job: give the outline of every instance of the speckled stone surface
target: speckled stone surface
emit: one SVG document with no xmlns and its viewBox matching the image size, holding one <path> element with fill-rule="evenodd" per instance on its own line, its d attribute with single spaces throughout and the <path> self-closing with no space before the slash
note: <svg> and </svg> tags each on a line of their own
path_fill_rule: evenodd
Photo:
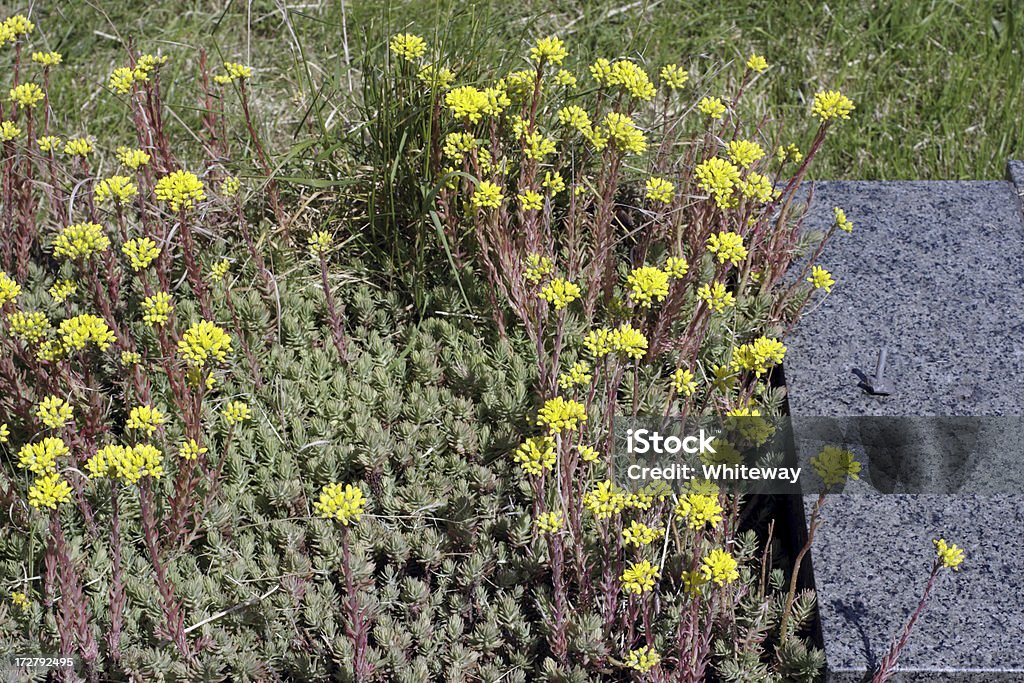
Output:
<svg viewBox="0 0 1024 683">
<path fill-rule="evenodd" d="M 913 415 L 1024 415 L 1024 221 L 1012 182 L 973 182 L 818 182 L 807 225 L 824 229 L 831 220 L 831 207 L 842 206 L 855 224 L 854 235 L 839 234 L 821 260 L 838 282 L 822 306 L 801 321 L 789 341 L 785 368 L 791 414 L 798 416 Z M 863 485 L 828 499 L 812 554 L 830 681 L 861 681 L 871 672 L 917 604 L 934 556 L 932 538 L 943 537 L 964 547 L 967 558 L 961 572 L 945 571 L 901 658 L 897 681 L 1024 681 L 1024 492 L 971 495 L 880 494 Z M 871 375 L 881 345 L 889 347 L 888 376 L 896 388 L 892 396 L 881 398 L 864 395 L 852 370 L 856 367 Z M 1024 462 L 1019 437 L 1003 456 Z"/>
</svg>

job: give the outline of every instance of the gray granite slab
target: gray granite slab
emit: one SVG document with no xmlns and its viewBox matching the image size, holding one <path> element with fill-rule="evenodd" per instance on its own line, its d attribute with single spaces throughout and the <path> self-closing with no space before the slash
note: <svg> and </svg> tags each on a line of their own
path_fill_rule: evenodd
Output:
<svg viewBox="0 0 1024 683">
<path fill-rule="evenodd" d="M 822 259 L 838 283 L 824 303 L 799 323 L 788 344 L 785 369 L 790 409 L 793 416 L 1021 416 L 1024 410 L 1024 221 L 1013 182 L 821 182 L 817 184 L 807 225 L 826 229 L 834 206 L 842 206 L 855 224 L 853 235 L 838 235 Z M 966 549 L 966 559 L 960 572 L 945 571 L 902 656 L 897 681 L 1024 681 L 1024 492 L 1013 482 L 992 494 L 980 483 L 967 495 L 881 494 L 864 482 L 828 499 L 812 555 L 830 681 L 859 681 L 868 676 L 916 605 L 934 557 L 932 538 L 944 537 Z M 879 348 L 885 344 L 889 351 L 887 375 L 896 389 L 890 397 L 871 397 L 859 389 L 854 367 L 872 373 Z M 1024 451 L 1014 433 L 996 466 L 1023 467 Z"/>
</svg>

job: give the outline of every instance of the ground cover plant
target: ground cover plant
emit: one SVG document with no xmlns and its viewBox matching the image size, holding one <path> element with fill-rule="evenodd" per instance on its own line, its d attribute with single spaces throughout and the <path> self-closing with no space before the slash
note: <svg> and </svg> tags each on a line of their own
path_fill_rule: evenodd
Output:
<svg viewBox="0 0 1024 683">
<path fill-rule="evenodd" d="M 790 119 L 744 102 L 772 79 L 772 65 L 760 54 L 691 74 L 682 56 L 651 69 L 629 55 L 580 60 L 560 38 L 543 35 L 502 56 L 511 66 L 493 66 L 400 31 L 363 58 L 359 125 L 310 124 L 314 133 L 284 154 L 265 138 L 250 65 L 201 53 L 194 59 L 187 119 L 164 104 L 175 55 L 128 44 L 101 86 L 121 106 L 118 134 L 99 136 L 50 100 L 50 84 L 67 64 L 28 17 L 12 14 L 0 33 L 11 68 L 0 118 L 3 183 L 0 209 L 2 445 L 0 566 L 9 597 L 0 605 L 0 638 L 14 650 L 75 656 L 88 680 L 814 680 L 824 660 L 809 636 L 815 600 L 778 556 L 771 536 L 745 528 L 742 496 L 714 488 L 621 490 L 611 480 L 611 421 L 615 413 L 771 417 L 783 409 L 784 392 L 769 380 L 786 353 L 782 338 L 803 311 L 837 284 L 820 262 L 831 238 L 852 239 L 853 222 L 839 206 L 825 236 L 803 231 L 800 187 L 834 131 L 856 111 L 853 101 L 836 89 L 821 89 L 799 113 L 805 132 L 795 137 Z M 823 451 L 815 465 L 828 487 L 858 473 L 848 451 Z M 193 137 L 179 149 L 175 130 Z"/>
</svg>

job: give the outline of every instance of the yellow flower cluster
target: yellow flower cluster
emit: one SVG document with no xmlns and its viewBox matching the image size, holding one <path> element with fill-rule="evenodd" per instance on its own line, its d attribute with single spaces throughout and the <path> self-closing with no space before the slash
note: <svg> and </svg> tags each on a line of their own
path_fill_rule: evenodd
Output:
<svg viewBox="0 0 1024 683">
<path fill-rule="evenodd" d="M 623 59 L 612 63 L 601 57 L 591 67 L 591 74 L 596 81 L 603 86 L 620 87 L 636 99 L 648 101 L 654 96 L 656 91 L 647 74 L 644 70 L 631 61 Z"/>
<path fill-rule="evenodd" d="M 776 160 L 781 164 L 788 161 L 799 162 L 803 159 L 803 155 L 795 144 L 791 143 L 787 145 L 780 145 L 776 151 Z"/>
<path fill-rule="evenodd" d="M 252 68 L 243 64 L 234 62 L 224 62 L 223 66 L 226 72 L 225 74 L 219 74 L 214 77 L 214 81 L 219 84 L 225 85 L 233 81 L 243 81 L 252 77 Z"/>
<path fill-rule="evenodd" d="M 589 114 L 581 107 L 577 105 L 569 105 L 559 110 L 557 114 L 558 120 L 561 125 L 572 128 L 583 134 L 589 134 L 592 128 L 592 123 Z"/>
<path fill-rule="evenodd" d="M 417 72 L 417 78 L 420 82 L 434 90 L 447 90 L 455 82 L 455 74 L 450 68 L 433 64 L 426 64 Z"/>
<path fill-rule="evenodd" d="M 151 158 L 149 154 L 139 149 L 134 149 L 122 146 L 117 148 L 116 155 L 119 161 L 126 167 L 133 170 L 138 170 L 139 168 L 148 164 Z"/>
<path fill-rule="evenodd" d="M 769 65 L 764 57 L 753 53 L 746 63 L 748 68 L 757 73 L 761 73 L 767 69 Z"/>
<path fill-rule="evenodd" d="M 558 382 L 560 387 L 567 390 L 575 386 L 586 386 L 590 384 L 592 380 L 591 368 L 590 364 L 583 361 L 576 361 L 568 371 L 560 374 Z"/>
<path fill-rule="evenodd" d="M 627 497 L 613 482 L 606 480 L 599 483 L 596 488 L 586 493 L 583 499 L 584 506 L 598 519 L 605 519 L 619 513 L 626 507 Z"/>
<path fill-rule="evenodd" d="M 135 272 L 146 268 L 160 255 L 160 249 L 149 237 L 142 237 L 129 240 L 122 245 L 122 252 L 129 260 L 131 267 Z"/>
<path fill-rule="evenodd" d="M 88 342 L 95 344 L 100 351 L 106 351 L 115 339 L 114 335 L 102 318 L 89 314 L 82 314 L 62 321 L 59 327 L 59 332 L 63 346 L 66 350 L 82 350 Z"/>
<path fill-rule="evenodd" d="M 31 56 L 32 61 L 43 66 L 46 68 L 59 65 L 62 63 L 62 55 L 58 52 L 51 51 L 49 52 L 33 52 Z"/>
<path fill-rule="evenodd" d="M 557 148 L 555 142 L 538 131 L 526 135 L 524 141 L 524 156 L 529 159 L 537 161 L 543 161 L 545 157 L 555 153 Z"/>
<path fill-rule="evenodd" d="M 646 353 L 648 342 L 644 335 L 627 322 L 615 330 L 610 330 L 603 328 L 592 330 L 585 336 L 583 343 L 588 352 L 596 358 L 600 358 L 614 351 L 638 360 Z"/>
<path fill-rule="evenodd" d="M 525 260 L 524 279 L 533 284 L 537 284 L 546 276 L 551 274 L 555 268 L 551 258 L 534 253 L 529 253 Z"/>
<path fill-rule="evenodd" d="M 358 522 L 364 512 L 366 500 L 362 491 L 359 487 L 347 483 L 344 487 L 339 483 L 332 483 L 323 487 L 318 501 L 314 502 L 314 508 L 318 515 L 324 518 L 339 521 L 346 526 L 351 522 Z"/>
<path fill-rule="evenodd" d="M 200 446 L 198 442 L 194 439 L 190 439 L 182 442 L 179 446 L 179 456 L 185 460 L 196 460 L 199 456 L 208 452 L 207 448 Z"/>
<path fill-rule="evenodd" d="M 538 40 L 537 45 L 530 49 L 530 59 L 535 62 L 539 63 L 550 63 L 556 66 L 561 65 L 568 53 L 564 45 L 563 41 L 556 37 L 552 36 Z"/>
<path fill-rule="evenodd" d="M 27 469 L 33 473 L 39 475 L 56 472 L 56 462 L 57 458 L 69 455 L 70 450 L 62 439 L 57 437 L 46 437 L 39 441 L 24 445 L 19 451 L 19 459 L 18 466 L 23 469 Z"/>
<path fill-rule="evenodd" d="M 130 484 L 135 484 L 145 476 L 160 478 L 164 473 L 162 451 L 149 444 L 140 444 L 130 447 L 115 445 L 109 445 L 100 449 L 86 461 L 85 467 L 89 472 L 91 478 L 112 477 Z"/>
<path fill-rule="evenodd" d="M 129 177 L 120 175 L 115 175 L 100 181 L 95 186 L 94 193 L 96 201 L 101 204 L 111 201 L 122 206 L 138 193 L 136 186 Z"/>
<path fill-rule="evenodd" d="M 233 426 L 251 420 L 251 413 L 247 404 L 241 401 L 232 401 L 227 403 L 221 414 L 222 414 L 228 424 Z"/>
<path fill-rule="evenodd" d="M 501 187 L 490 181 L 483 180 L 478 184 L 473 194 L 471 199 L 473 206 L 480 208 L 498 208 L 504 199 L 504 196 Z"/>
<path fill-rule="evenodd" d="M 728 208 L 733 205 L 734 201 L 732 197 L 733 191 L 740 178 L 740 170 L 729 161 L 716 157 L 714 157 L 698 165 L 694 170 L 700 188 L 711 194 L 720 208 Z"/>
<path fill-rule="evenodd" d="M 27 312 L 17 311 L 8 315 L 8 323 L 11 335 L 20 339 L 29 345 L 37 343 L 46 337 L 51 328 L 50 322 L 43 312 Z"/>
<path fill-rule="evenodd" d="M 120 360 L 123 367 L 127 367 L 141 364 L 142 358 L 140 353 L 131 351 L 122 351 Z"/>
<path fill-rule="evenodd" d="M 652 565 L 649 560 L 644 559 L 638 562 L 631 563 L 622 574 L 620 578 L 623 584 L 623 590 L 629 593 L 640 594 L 646 593 L 654 588 L 657 579 L 660 578 L 660 572 L 655 565 Z"/>
<path fill-rule="evenodd" d="M 70 156 L 79 156 L 84 157 L 93 152 L 94 150 L 92 142 L 88 138 L 82 137 L 68 139 L 63 149 L 63 153 Z"/>
<path fill-rule="evenodd" d="M 514 459 L 526 473 L 537 476 L 552 468 L 556 461 L 555 441 L 547 436 L 530 437 L 516 448 Z"/>
<path fill-rule="evenodd" d="M 694 395 L 697 388 L 697 384 L 693 373 L 689 369 L 677 368 L 672 377 L 673 387 L 676 393 L 688 397 Z"/>
<path fill-rule="evenodd" d="M 445 103 L 457 119 L 462 119 L 469 123 L 478 123 L 485 114 L 489 116 L 500 114 L 503 109 L 511 104 L 505 89 L 501 87 L 489 88 L 482 91 L 472 86 L 461 86 L 448 92 L 445 97 Z"/>
<path fill-rule="evenodd" d="M 41 151 L 45 153 L 53 153 L 60 147 L 62 140 L 56 136 L 44 136 L 37 139 L 37 143 Z"/>
<path fill-rule="evenodd" d="M 543 195 L 532 190 L 528 190 L 517 196 L 523 211 L 533 211 L 543 209 Z"/>
<path fill-rule="evenodd" d="M 641 673 L 647 673 L 660 663 L 661 657 L 653 647 L 647 646 L 630 651 L 626 659 L 626 666 Z"/>
<path fill-rule="evenodd" d="M 314 256 L 318 256 L 326 253 L 333 247 L 333 236 L 327 231 L 317 231 L 308 238 L 307 243 L 310 254 Z"/>
<path fill-rule="evenodd" d="M 726 111 L 726 107 L 719 97 L 703 97 L 698 104 L 698 110 L 713 120 L 721 119 Z"/>
<path fill-rule="evenodd" d="M 134 70 L 128 67 L 117 67 L 111 74 L 108 79 L 107 85 L 108 89 L 122 95 L 130 92 L 136 80 L 136 75 Z"/>
<path fill-rule="evenodd" d="M 703 558 L 700 569 L 704 579 L 720 586 L 733 581 L 739 578 L 738 563 L 732 555 L 724 550 L 716 548 Z"/>
<path fill-rule="evenodd" d="M 936 548 L 937 560 L 943 566 L 958 571 L 964 559 L 964 551 L 955 544 L 949 545 L 945 539 L 932 540 Z"/>
<path fill-rule="evenodd" d="M 142 308 L 144 312 L 143 321 L 149 326 L 153 327 L 165 324 L 169 319 L 170 314 L 173 308 L 172 300 L 170 294 L 166 292 L 159 292 L 151 296 L 146 297 L 142 303 Z"/>
<path fill-rule="evenodd" d="M 14 302 L 21 292 L 21 287 L 5 271 L 0 271 L 0 307 L 10 302 Z"/>
<path fill-rule="evenodd" d="M 744 344 L 734 349 L 732 357 L 732 368 L 737 371 L 744 370 L 755 373 L 758 378 L 772 367 L 783 362 L 787 348 L 778 340 L 762 336 L 749 343 Z"/>
<path fill-rule="evenodd" d="M 646 181 L 646 197 L 651 200 L 667 204 L 671 202 L 674 196 L 675 187 L 670 181 L 662 178 L 652 177 Z"/>
<path fill-rule="evenodd" d="M 16 138 L 21 134 L 21 129 L 15 125 L 12 121 L 4 121 L 0 123 L 0 140 L 5 142 L 14 140 Z"/>
<path fill-rule="evenodd" d="M 743 168 L 748 168 L 754 163 L 764 157 L 765 153 L 763 149 L 758 143 L 747 140 L 734 140 L 727 143 L 727 153 L 730 159 L 736 164 Z"/>
<path fill-rule="evenodd" d="M 24 592 L 11 592 L 10 597 L 12 604 L 19 608 L 23 612 L 30 610 L 30 602 L 27 596 Z"/>
<path fill-rule="evenodd" d="M 844 483 L 848 478 L 858 480 L 861 466 L 851 451 L 834 446 L 827 446 L 818 454 L 810 459 L 810 463 L 826 487 L 830 488 Z"/>
<path fill-rule="evenodd" d="M 689 265 L 685 258 L 671 256 L 666 259 L 666 263 L 665 270 L 672 279 L 680 279 L 685 276 L 689 269 Z"/>
<path fill-rule="evenodd" d="M 669 273 L 656 267 L 648 266 L 642 266 L 631 271 L 627 277 L 627 283 L 630 287 L 629 296 L 634 303 L 644 308 L 650 308 L 654 301 L 660 302 L 667 298 L 669 286 Z"/>
<path fill-rule="evenodd" d="M 148 81 L 151 72 L 163 65 L 167 63 L 169 58 L 166 56 L 157 56 L 150 54 L 141 54 L 136 62 L 134 76 L 137 81 L 144 82 Z"/>
<path fill-rule="evenodd" d="M 543 513 L 539 514 L 536 520 L 536 525 L 540 533 L 556 533 L 562 529 L 564 525 L 564 520 L 562 512 L 553 512 Z"/>
<path fill-rule="evenodd" d="M 77 292 L 77 285 L 73 280 L 64 279 L 55 282 L 47 291 L 55 303 L 62 303 Z"/>
<path fill-rule="evenodd" d="M 812 269 L 811 275 L 806 280 L 812 284 L 815 289 L 824 289 L 826 293 L 830 293 L 835 281 L 829 271 L 822 267 L 815 265 Z"/>
<path fill-rule="evenodd" d="M 815 94 L 812 109 L 812 113 L 818 117 L 822 123 L 839 119 L 849 119 L 849 115 L 855 107 L 852 101 L 838 91 L 823 91 Z"/>
<path fill-rule="evenodd" d="M 727 308 L 735 305 L 735 298 L 733 294 L 727 290 L 724 284 L 716 281 L 716 282 L 705 284 L 699 287 L 697 291 L 697 296 L 707 304 L 709 308 L 716 312 L 720 312 Z"/>
<path fill-rule="evenodd" d="M 222 282 L 229 272 L 232 264 L 228 259 L 222 259 L 222 260 L 212 265 L 211 268 L 210 280 L 214 283 L 218 283 Z"/>
<path fill-rule="evenodd" d="M 574 283 L 568 281 L 561 278 L 555 278 L 548 283 L 540 292 L 538 296 L 552 305 L 556 311 L 563 309 L 579 298 L 581 291 L 580 287 Z"/>
<path fill-rule="evenodd" d="M 194 202 L 206 200 L 206 196 L 203 183 L 195 175 L 190 172 L 179 170 L 157 180 L 155 188 L 155 195 L 158 200 L 169 203 L 172 211 L 176 212 L 193 208 Z"/>
<path fill-rule="evenodd" d="M 404 34 L 397 34 L 392 37 L 389 44 L 391 52 L 403 59 L 411 62 L 417 60 L 425 54 L 427 46 L 425 40 L 419 36 L 406 33 Z"/>
<path fill-rule="evenodd" d="M 237 194 L 241 186 L 240 180 L 236 177 L 232 176 L 226 176 L 221 183 L 221 195 L 225 197 L 232 197 Z"/>
<path fill-rule="evenodd" d="M 664 529 L 655 529 L 637 521 L 633 520 L 628 528 L 623 529 L 622 534 L 623 540 L 626 545 L 633 545 L 639 547 L 646 546 L 663 537 L 665 533 Z"/>
<path fill-rule="evenodd" d="M 675 514 L 681 520 L 686 520 L 689 527 L 695 530 L 701 529 L 708 525 L 715 527 L 722 521 L 723 509 L 719 503 L 718 496 L 701 493 L 690 493 L 681 496 L 675 508 Z"/>
<path fill-rule="evenodd" d="M 763 203 L 767 203 L 773 196 L 775 192 L 770 179 L 765 175 L 754 172 L 750 172 L 746 178 L 740 180 L 738 184 L 738 188 L 743 196 L 749 198 L 754 199 Z"/>
<path fill-rule="evenodd" d="M 588 419 L 584 405 L 572 399 L 567 400 L 559 396 L 554 398 L 547 400 L 538 413 L 538 425 L 546 426 L 551 433 L 558 433 L 565 430 L 574 430 L 581 423 Z"/>
<path fill-rule="evenodd" d="M 0 45 L 7 41 L 16 42 L 22 37 L 31 33 L 35 27 L 34 23 L 24 16 L 24 15 L 11 15 L 0 24 Z"/>
<path fill-rule="evenodd" d="M 602 148 L 604 144 L 599 144 L 603 138 L 607 138 L 609 142 L 613 144 L 621 151 L 637 154 L 642 154 L 647 146 L 645 134 L 640 130 L 629 116 L 618 112 L 610 112 L 605 116 L 603 131 L 595 133 L 591 140 L 595 147 Z"/>
<path fill-rule="evenodd" d="M 192 368 L 199 368 L 212 361 L 223 362 L 232 351 L 231 337 L 221 328 L 214 323 L 206 320 L 202 320 L 191 325 L 182 336 L 177 345 L 178 352 Z"/>
<path fill-rule="evenodd" d="M 682 88 L 689 79 L 689 75 L 687 70 L 682 68 L 675 64 L 668 64 L 663 67 L 660 72 L 661 79 L 664 85 L 672 90 L 677 90 Z"/>
<path fill-rule="evenodd" d="M 52 473 L 38 477 L 28 491 L 28 504 L 37 509 L 41 508 L 56 509 L 57 506 L 70 500 L 72 490 L 69 484 L 56 473 Z"/>
<path fill-rule="evenodd" d="M 105 251 L 110 246 L 110 241 L 99 224 L 88 222 L 69 225 L 62 230 L 53 243 L 54 254 L 74 260 L 85 260 L 97 253 Z"/>
<path fill-rule="evenodd" d="M 834 207 L 833 210 L 835 225 L 844 232 L 851 233 L 853 228 L 853 223 L 849 221 L 843 209 L 839 207 Z"/>
<path fill-rule="evenodd" d="M 16 103 L 21 107 L 32 108 L 44 99 L 44 95 L 40 86 L 34 83 L 24 83 L 12 88 L 9 92 L 9 100 Z"/>
<path fill-rule="evenodd" d="M 69 422 L 73 420 L 73 408 L 63 399 L 59 397 L 50 395 L 44 398 L 37 406 L 35 414 L 44 425 L 52 429 L 59 429 L 65 426 Z"/>
<path fill-rule="evenodd" d="M 599 459 L 600 455 L 599 451 L 591 446 L 585 445 L 579 445 L 577 449 L 581 460 L 585 462 L 595 462 Z"/>
<path fill-rule="evenodd" d="M 148 435 L 152 435 L 159 427 L 167 422 L 167 417 L 159 410 L 148 405 L 140 405 L 132 408 L 125 426 L 128 429 L 138 430 L 144 432 Z"/>
<path fill-rule="evenodd" d="M 5 423 L 0 423 L 0 444 L 5 443 L 8 441 L 10 434 L 9 426 Z"/>
</svg>

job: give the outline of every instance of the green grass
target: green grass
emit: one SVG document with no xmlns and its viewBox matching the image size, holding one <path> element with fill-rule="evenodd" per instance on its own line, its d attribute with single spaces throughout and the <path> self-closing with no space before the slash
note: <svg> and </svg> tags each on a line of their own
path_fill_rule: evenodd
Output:
<svg viewBox="0 0 1024 683">
<path fill-rule="evenodd" d="M 693 70 L 695 94 L 715 85 L 701 77 L 723 60 L 739 60 L 755 49 L 775 65 L 753 94 L 797 131 L 806 128 L 808 101 L 819 88 L 840 88 L 858 103 L 854 119 L 836 133 L 812 175 L 819 178 L 868 179 L 979 179 L 1003 177 L 1006 159 L 1024 157 L 1024 58 L 1024 4 L 1010 0 L 931 0 L 799 2 L 726 3 L 713 7 L 699 0 L 577 2 L 573 0 L 502 2 L 331 0 L 291 3 L 257 0 L 249 3 L 199 0 L 140 3 L 129 0 L 70 1 L 37 7 L 33 16 L 39 26 L 35 43 L 65 52 L 70 67 L 59 77 L 57 103 L 69 117 L 99 136 L 123 129 L 124 106 L 97 86 L 124 57 L 118 38 L 132 37 L 141 50 L 169 52 L 174 60 L 167 97 L 185 126 L 194 122 L 193 78 L 197 48 L 205 47 L 214 56 L 249 62 L 257 69 L 258 106 L 276 150 L 283 150 L 326 125 L 350 122 L 359 90 L 359 66 L 365 49 L 381 50 L 387 35 L 400 29 L 420 33 L 460 57 L 468 68 L 524 54 L 531 38 L 551 31 L 568 41 L 580 73 L 593 55 L 642 57 L 654 69 L 667 62 L 680 62 Z"/>
</svg>

